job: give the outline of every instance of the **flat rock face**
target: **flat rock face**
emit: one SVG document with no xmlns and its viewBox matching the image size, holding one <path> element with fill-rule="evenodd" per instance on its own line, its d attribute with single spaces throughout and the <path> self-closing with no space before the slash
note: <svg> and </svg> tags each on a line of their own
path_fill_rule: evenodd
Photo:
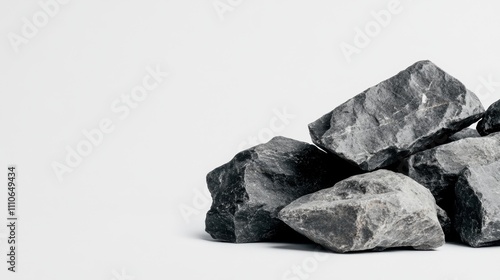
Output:
<svg viewBox="0 0 500 280">
<path fill-rule="evenodd" d="M 364 170 L 373 170 L 390 165 L 407 156 L 425 149 L 435 141 L 451 135 L 457 132 L 479 120 L 484 113 L 484 109 L 475 94 L 466 89 L 462 83 L 446 73 L 429 61 L 420 61 L 393 77 L 357 95 L 309 125 L 310 134 L 314 143 L 328 151 L 355 164 Z"/>
<path fill-rule="evenodd" d="M 452 142 L 468 138 L 476 138 L 481 137 L 481 136 L 476 129 L 468 128 L 466 128 L 454 134 L 449 137 L 447 143 Z"/>
<path fill-rule="evenodd" d="M 207 184 L 213 200 L 213 204 L 206 217 L 206 231 L 215 239 L 231 242 L 252 242 L 277 239 L 285 239 L 297 234 L 277 218 L 278 212 L 285 206 L 294 200 L 302 196 L 333 185 L 337 182 L 355 173 L 354 168 L 309 144 L 282 137 L 276 137 L 267 143 L 259 145 L 239 153 L 228 163 L 215 169 L 207 175 Z"/>
<path fill-rule="evenodd" d="M 484 136 L 494 132 L 496 132 L 500 131 L 500 100 L 491 105 L 487 110 L 483 118 L 478 124 L 477 126 L 477 130 L 480 134 Z"/>
<path fill-rule="evenodd" d="M 500 162 L 495 162 L 487 165 L 474 165 L 463 170 L 460 175 L 456 187 L 456 210 L 455 227 L 460 236 L 461 240 L 471 246 L 476 247 L 500 244 Z"/>
<path fill-rule="evenodd" d="M 386 170 L 379 170 L 371 173 L 353 176 L 338 183 L 334 186 L 305 196 L 296 200 L 282 210 L 279 215 L 280 219 L 297 231 L 317 243 L 336 252 L 342 252 L 372 250 L 381 250 L 392 247 L 412 247 L 418 249 L 432 249 L 444 244 L 444 235 L 437 217 L 435 200 L 427 189 L 405 175 Z"/>
<path fill-rule="evenodd" d="M 453 190 L 458 178 L 459 173 L 468 165 L 485 164 L 500 160 L 500 132 L 486 137 L 474 138 L 467 138 L 443 145 L 412 155 L 407 159 L 406 164 L 408 167 L 408 176 L 412 178 L 430 190 L 436 199 L 439 205 L 452 217 L 454 194 Z"/>
</svg>

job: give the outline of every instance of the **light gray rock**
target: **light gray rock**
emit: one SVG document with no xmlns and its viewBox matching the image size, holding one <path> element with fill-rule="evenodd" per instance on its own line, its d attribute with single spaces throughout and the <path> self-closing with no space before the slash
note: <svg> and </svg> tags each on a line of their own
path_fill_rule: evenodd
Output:
<svg viewBox="0 0 500 280">
<path fill-rule="evenodd" d="M 297 234 L 277 218 L 278 212 L 285 206 L 294 200 L 302 196 L 333 185 L 337 182 L 355 173 L 355 169 L 344 162 L 329 155 L 313 145 L 282 137 L 276 137 L 267 143 L 259 145 L 239 153 L 228 163 L 217 168 L 207 175 L 207 185 L 214 201 L 206 217 L 206 230 L 213 238 L 218 240 L 238 243 L 282 239 L 286 239 Z"/>
<path fill-rule="evenodd" d="M 486 165 L 476 165 L 465 168 L 460 174 L 458 181 L 455 188 L 456 194 L 456 210 L 455 227 L 462 241 L 474 247 L 496 245 L 500 245 L 500 162 L 496 162 Z"/>
<path fill-rule="evenodd" d="M 444 235 L 437 217 L 435 201 L 428 189 L 422 186 L 407 176 L 387 170 L 378 170 L 374 172 L 353 176 L 338 183 L 334 186 L 302 197 L 296 200 L 282 210 L 279 215 L 280 219 L 297 231 L 317 243 L 335 252 L 344 252 L 370 250 L 381 250 L 393 247 L 411 247 L 424 250 L 436 248 L 444 244 Z"/>
<path fill-rule="evenodd" d="M 412 178 L 430 190 L 436 199 L 437 203 L 446 211 L 450 217 L 454 217 L 454 188 L 458 178 L 459 173 L 468 165 L 481 164 L 487 164 L 495 161 L 500 160 L 500 132 L 489 136 L 477 138 L 468 138 L 460 140 L 417 153 L 411 156 L 405 161 L 408 168 L 407 174 Z"/>
<path fill-rule="evenodd" d="M 349 100 L 309 125 L 310 134 L 315 144 L 332 153 L 353 163 L 362 169 L 368 171 L 388 166 L 414 153 L 424 150 L 438 139 L 443 139 L 471 125 L 482 117 L 484 109 L 476 95 L 470 91 L 459 81 L 446 73 L 429 61 L 419 61 L 395 76 L 368 89 Z"/>
<path fill-rule="evenodd" d="M 484 136 L 494 132 L 496 132 L 500 131 L 500 100 L 491 105 L 487 110 L 483 118 L 478 124 L 477 126 L 477 130 L 480 134 Z"/>
<path fill-rule="evenodd" d="M 448 143 L 464 139 L 469 138 L 476 138 L 481 137 L 481 136 L 476 129 L 468 128 L 466 128 L 452 135 L 448 138 Z"/>
</svg>

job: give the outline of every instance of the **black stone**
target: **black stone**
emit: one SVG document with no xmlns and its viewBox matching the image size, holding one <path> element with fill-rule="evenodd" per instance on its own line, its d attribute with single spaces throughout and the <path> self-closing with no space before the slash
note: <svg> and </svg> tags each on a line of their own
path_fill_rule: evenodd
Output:
<svg viewBox="0 0 500 280">
<path fill-rule="evenodd" d="M 477 126 L 477 130 L 480 134 L 484 136 L 494 132 L 496 132 L 500 131 L 500 100 L 491 105 L 487 110 L 484 115 L 483 119 L 479 122 Z"/>
<path fill-rule="evenodd" d="M 238 243 L 288 239 L 296 233 L 277 218 L 278 212 L 285 206 L 297 198 L 324 188 L 331 187 L 337 182 L 347 177 L 360 172 L 360 170 L 332 156 L 312 145 L 283 137 L 276 137 L 267 143 L 256 146 L 237 154 L 230 162 L 215 169 L 207 175 L 207 184 L 213 199 L 213 203 L 206 217 L 206 231 L 215 239 Z"/>
</svg>

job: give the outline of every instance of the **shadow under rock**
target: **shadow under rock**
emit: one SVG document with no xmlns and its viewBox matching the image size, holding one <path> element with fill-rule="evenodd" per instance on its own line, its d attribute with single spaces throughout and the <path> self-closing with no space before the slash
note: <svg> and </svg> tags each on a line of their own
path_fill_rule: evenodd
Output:
<svg viewBox="0 0 500 280">
<path fill-rule="evenodd" d="M 190 236 L 194 237 L 193 238 L 207 241 L 219 243 L 238 244 L 264 243 L 283 245 L 287 246 L 288 245 L 294 246 L 296 245 L 300 246 L 301 245 L 305 245 L 320 246 L 303 236 L 298 234 L 289 234 L 285 237 L 276 238 L 268 240 L 253 242 L 239 243 L 235 243 L 213 239 L 207 232 L 203 231 L 198 231 Z"/>
<path fill-rule="evenodd" d="M 341 253 L 336 252 L 329 250 L 325 248 L 320 245 L 310 242 L 311 243 L 297 244 L 299 243 L 293 244 L 276 244 L 270 247 L 280 249 L 301 251 L 318 252 L 330 253 L 344 255 L 354 255 L 376 253 L 390 253 L 410 251 L 417 252 L 423 252 L 436 251 L 434 250 L 418 250 L 411 247 L 401 247 L 389 248 L 382 250 L 377 249 L 371 250 L 357 251 Z M 464 245 L 459 243 L 456 245 Z"/>
<path fill-rule="evenodd" d="M 214 241 L 208 233 L 202 230 L 197 230 L 194 232 L 190 232 L 189 237 L 195 239 L 209 241 Z"/>
<path fill-rule="evenodd" d="M 192 235 L 193 238 L 202 240 L 211 242 L 220 243 L 228 243 L 230 242 L 226 242 L 214 239 L 208 233 L 204 231 L 199 231 L 193 234 Z"/>
<path fill-rule="evenodd" d="M 201 232 L 194 233 L 192 237 L 203 240 L 216 243 L 229 244 L 250 244 L 254 243 L 267 244 L 271 248 L 276 249 L 296 251 L 309 252 L 313 252 L 330 253 L 344 255 L 354 255 L 376 253 L 392 253 L 409 251 L 418 252 L 422 252 L 437 251 L 435 250 L 418 250 L 411 247 L 401 247 L 389 248 L 382 250 L 375 249 L 375 250 L 354 251 L 354 252 L 339 253 L 329 250 L 314 242 L 306 238 L 297 238 L 299 239 L 292 238 L 285 240 L 284 239 L 245 243 L 234 243 L 213 239 L 208 233 L 200 231 Z M 461 247 L 470 247 L 462 243 L 456 242 L 447 242 L 447 244 L 453 245 Z"/>
<path fill-rule="evenodd" d="M 290 250 L 297 251 L 318 252 L 330 252 L 319 245 L 312 242 L 307 242 L 309 243 L 288 243 L 284 244 L 284 243 L 279 244 L 275 243 L 270 245 L 271 248 L 276 249 Z"/>
<path fill-rule="evenodd" d="M 496 241 L 480 247 L 473 247 L 466 244 L 460 241 L 453 240 L 455 241 L 447 241 L 446 244 L 459 247 L 474 249 L 479 250 L 477 249 L 482 249 L 484 250 L 489 248 L 491 249 L 495 249 L 496 247 L 497 251 L 500 246 L 500 241 Z"/>
</svg>

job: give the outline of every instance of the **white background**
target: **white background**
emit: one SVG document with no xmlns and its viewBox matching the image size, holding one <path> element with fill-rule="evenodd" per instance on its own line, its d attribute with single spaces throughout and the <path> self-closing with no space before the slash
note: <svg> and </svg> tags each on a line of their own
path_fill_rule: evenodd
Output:
<svg viewBox="0 0 500 280">
<path fill-rule="evenodd" d="M 249 140 L 266 141 L 271 133 L 310 142 L 307 125 L 352 96 L 400 71 L 418 60 L 429 59 L 476 92 L 486 107 L 500 98 L 500 39 L 497 1 L 401 1 L 398 12 L 379 30 L 372 26 L 375 17 L 370 13 L 387 9 L 389 1 L 239 1 L 235 0 L 173 1 L 72 1 L 63 5 L 44 23 L 43 8 L 35 1 L 2 1 L 0 5 L 0 125 L 2 132 L 0 142 L 0 233 L 0 279 L 94 279 L 116 279 L 307 279 L 485 279 L 497 279 L 499 248 L 474 249 L 458 245 L 446 245 L 434 251 L 395 251 L 351 254 L 315 253 L 315 246 L 271 243 L 233 244 L 214 242 L 204 231 L 204 216 L 210 205 L 205 189 L 205 173 L 230 160 L 240 148 L 249 146 Z M 6 272 L 6 166 L 16 163 L 19 173 L 19 225 L 18 274 Z M 64 173 L 60 182 L 53 169 L 54 162 L 65 164 L 68 146 L 73 150 L 86 139 L 81 132 L 97 129 L 104 118 L 112 121 L 114 129 L 70 172 Z M 170 73 L 125 117 L 110 107 L 132 93 L 148 75 L 147 67 Z M 363 30 L 368 26 L 373 27 L 369 43 L 347 58 L 340 49 L 343 43 L 355 46 L 356 28 Z M 33 23 L 33 15 L 39 26 L 23 35 L 24 18 Z M 278 122 L 276 112 L 284 110 L 294 117 Z M 287 274 L 295 265 L 305 269 L 306 275 Z"/>
</svg>

